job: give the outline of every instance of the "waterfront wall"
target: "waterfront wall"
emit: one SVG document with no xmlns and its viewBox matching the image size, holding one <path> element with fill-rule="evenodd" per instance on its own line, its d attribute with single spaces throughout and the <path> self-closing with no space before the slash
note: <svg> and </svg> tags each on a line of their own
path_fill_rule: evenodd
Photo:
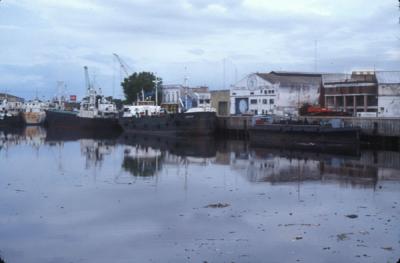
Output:
<svg viewBox="0 0 400 263">
<path fill-rule="evenodd" d="M 393 137 L 400 137 L 400 118 L 370 118 L 348 117 L 338 117 L 343 120 L 346 126 L 360 127 L 362 134 L 370 136 Z M 326 119 L 332 119 L 332 117 L 302 117 L 302 119 L 307 118 L 308 121 L 318 121 Z M 336 116 L 335 119 L 339 119 Z"/>
<path fill-rule="evenodd" d="M 390 137 L 398 137 L 400 141 L 400 118 L 369 118 L 347 117 L 312 117 L 309 116 L 305 117 L 301 117 L 301 119 L 305 119 L 309 122 L 325 120 L 329 119 L 338 118 L 343 120 L 346 126 L 360 127 L 363 135 L 371 136 Z M 251 126 L 251 116 L 231 116 L 227 117 L 218 117 L 218 128 L 221 132 L 242 133 L 246 135 L 248 130 Z"/>
</svg>

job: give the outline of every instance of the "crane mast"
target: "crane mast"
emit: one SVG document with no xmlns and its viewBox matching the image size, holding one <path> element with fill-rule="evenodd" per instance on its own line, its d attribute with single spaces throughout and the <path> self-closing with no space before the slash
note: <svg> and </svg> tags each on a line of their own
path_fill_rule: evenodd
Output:
<svg viewBox="0 0 400 263">
<path fill-rule="evenodd" d="M 114 57 L 116 58 L 119 63 L 121 68 L 124 72 L 127 78 L 130 75 L 128 71 L 129 66 L 125 63 L 119 55 L 115 53 L 113 53 Z"/>
</svg>

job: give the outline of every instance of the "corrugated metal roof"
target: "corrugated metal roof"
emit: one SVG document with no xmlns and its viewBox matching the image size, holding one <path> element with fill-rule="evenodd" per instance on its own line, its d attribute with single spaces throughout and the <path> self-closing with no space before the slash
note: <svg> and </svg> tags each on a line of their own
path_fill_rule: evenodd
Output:
<svg viewBox="0 0 400 263">
<path fill-rule="evenodd" d="M 329 74 L 323 74 L 322 77 L 322 81 L 324 84 L 326 83 L 343 82 L 351 79 L 351 74 L 337 73 L 333 73 Z"/>
<path fill-rule="evenodd" d="M 274 84 L 279 83 L 283 86 L 290 86 L 294 85 L 295 86 L 300 84 L 307 85 L 319 85 L 321 82 L 321 74 L 310 73 L 290 72 L 272 72 L 268 73 L 257 73 L 258 76 Z"/>
<path fill-rule="evenodd" d="M 376 76 L 378 83 L 379 84 L 400 84 L 400 71 L 378 71 L 376 72 Z"/>
</svg>

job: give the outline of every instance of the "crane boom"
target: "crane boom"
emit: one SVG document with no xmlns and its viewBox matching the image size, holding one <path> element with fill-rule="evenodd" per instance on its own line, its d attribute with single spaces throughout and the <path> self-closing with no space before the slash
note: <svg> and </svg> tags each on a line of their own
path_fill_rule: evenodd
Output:
<svg viewBox="0 0 400 263">
<path fill-rule="evenodd" d="M 122 59 L 118 54 L 114 53 L 113 54 L 115 58 L 116 58 L 120 65 L 120 66 L 124 72 L 127 78 L 128 76 L 129 78 L 130 73 L 129 75 L 128 69 L 129 67 Z"/>
</svg>

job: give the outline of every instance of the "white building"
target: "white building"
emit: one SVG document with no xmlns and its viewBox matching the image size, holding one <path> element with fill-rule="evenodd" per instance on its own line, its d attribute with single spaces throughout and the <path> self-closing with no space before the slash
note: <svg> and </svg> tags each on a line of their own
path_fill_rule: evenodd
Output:
<svg viewBox="0 0 400 263">
<path fill-rule="evenodd" d="M 174 104 L 178 104 L 179 102 L 179 100 L 182 96 L 182 92 L 184 88 L 182 85 L 163 85 L 162 88 L 162 93 L 163 103 Z"/>
<path fill-rule="evenodd" d="M 209 108 L 211 107 L 211 94 L 208 87 L 186 87 L 182 85 L 163 85 L 162 90 L 163 97 L 162 102 L 163 107 L 172 112 L 180 112 L 183 110 L 187 110 L 194 107 Z"/>
<path fill-rule="evenodd" d="M 377 71 L 375 73 L 377 81 L 378 87 L 378 116 L 385 117 L 400 117 L 400 71 Z"/>
<path fill-rule="evenodd" d="M 189 88 L 188 91 L 189 96 L 194 99 L 194 101 L 191 106 L 194 107 L 206 108 L 210 108 L 211 106 L 211 94 L 208 88 L 209 87 L 197 87 L 193 88 Z"/>
<path fill-rule="evenodd" d="M 231 88 L 230 93 L 231 104 L 230 113 L 233 114 L 273 114 L 276 108 L 276 97 L 279 86 L 279 84 L 272 83 L 262 76 L 265 74 L 254 73 L 249 75 L 237 83 Z"/>
<path fill-rule="evenodd" d="M 289 115 L 294 116 L 298 115 L 298 110 L 305 102 L 313 105 L 319 103 L 321 82 L 321 74 L 290 72 L 272 72 L 268 73 L 257 73 L 251 74 L 234 85 L 231 89 L 230 95 L 231 99 L 231 103 L 230 114 L 266 114 Z"/>
</svg>

